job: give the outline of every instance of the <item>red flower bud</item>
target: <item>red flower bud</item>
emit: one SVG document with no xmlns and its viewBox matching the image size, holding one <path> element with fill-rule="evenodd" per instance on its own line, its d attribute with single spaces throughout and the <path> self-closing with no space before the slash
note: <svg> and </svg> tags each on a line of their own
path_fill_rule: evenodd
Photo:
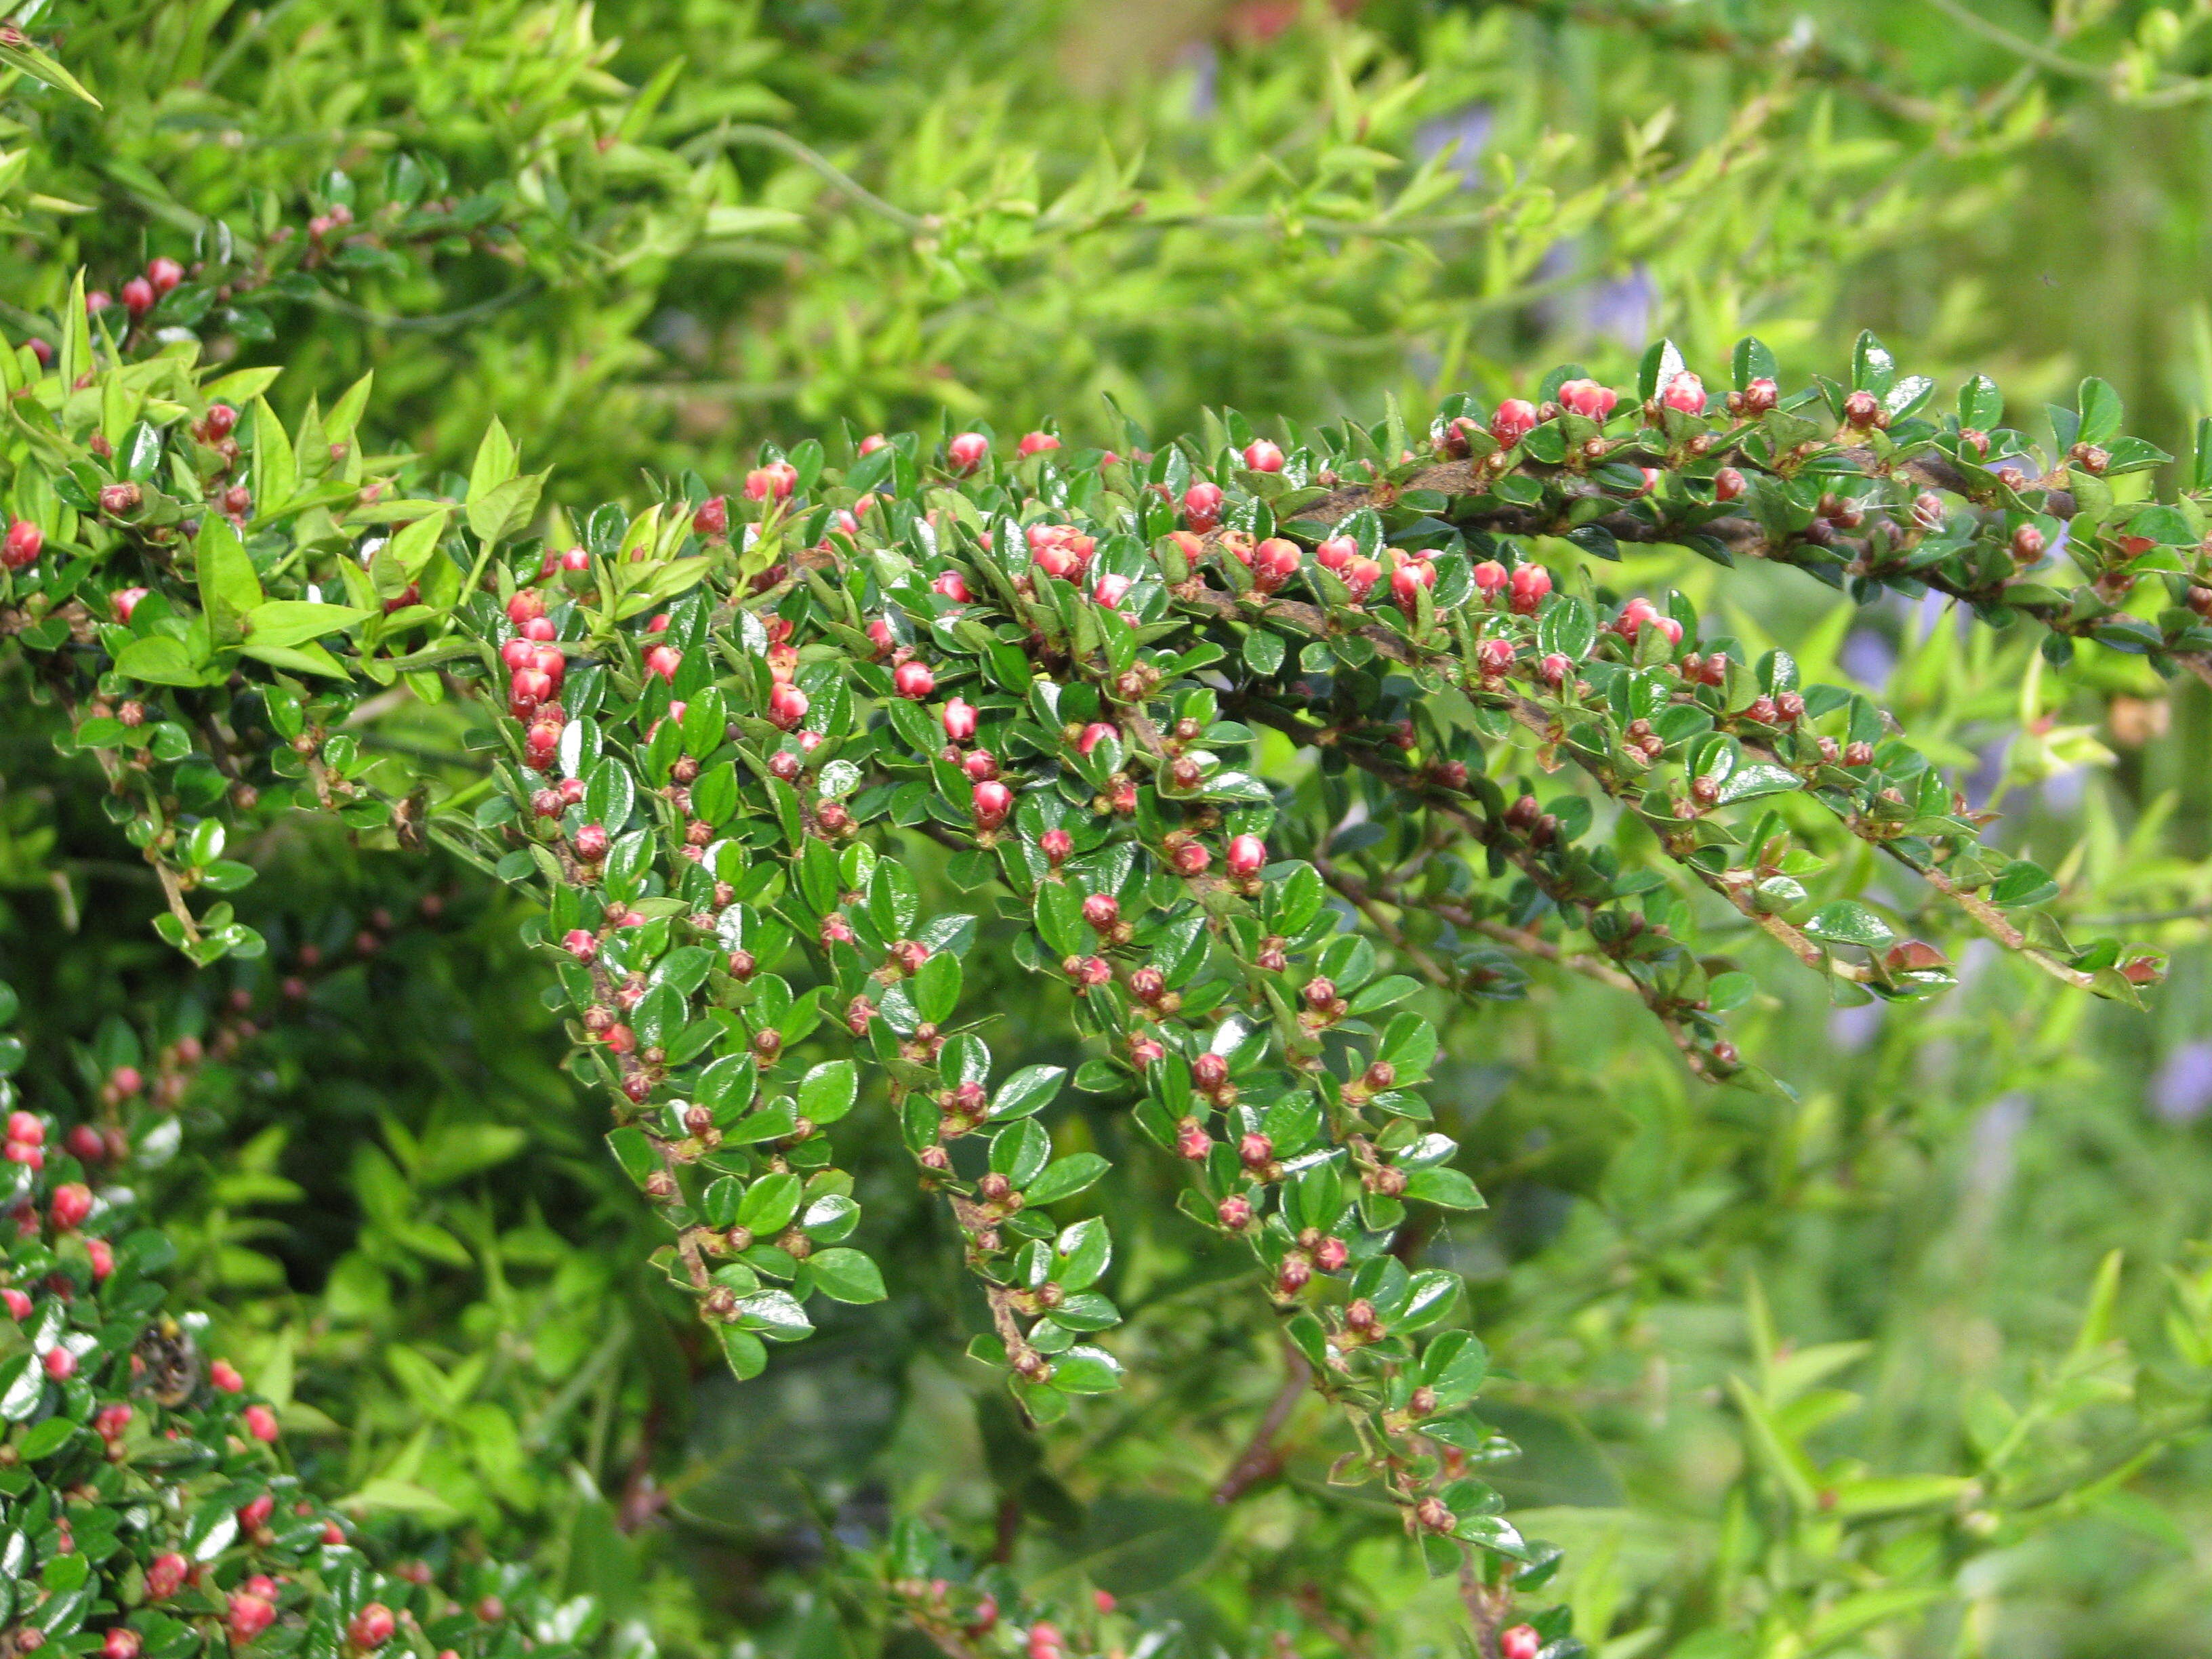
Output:
<svg viewBox="0 0 2212 1659">
<path fill-rule="evenodd" d="M 979 830 L 996 830 L 1005 823 L 1012 810 L 1013 799 L 1011 790 L 1002 782 L 990 780 L 975 783 L 971 793 L 972 821 Z"/>
<path fill-rule="evenodd" d="M 947 453 L 951 470 L 963 475 L 971 473 L 980 466 L 989 453 L 989 441 L 982 434 L 973 431 L 955 435 L 948 443 Z"/>
<path fill-rule="evenodd" d="M 1534 404 L 1525 399 L 1510 398 L 1503 401 L 1492 417 L 1489 431 L 1502 448 L 1510 448 L 1538 424 L 1538 411 Z"/>
<path fill-rule="evenodd" d="M 107 1239 L 93 1238 L 86 1241 L 86 1249 L 93 1277 L 95 1282 L 103 1282 L 112 1274 L 115 1264 L 112 1247 Z"/>
<path fill-rule="evenodd" d="M 154 307 L 158 297 L 151 283 L 142 277 L 133 277 L 122 285 L 121 295 L 124 303 L 134 319 L 142 317 Z"/>
<path fill-rule="evenodd" d="M 2043 557 L 2045 549 L 2045 538 L 2039 528 L 2032 523 L 2023 523 L 2014 531 L 2010 542 L 2010 554 L 2015 562 L 2022 564 L 2033 563 Z"/>
<path fill-rule="evenodd" d="M 1111 894 L 1096 893 L 1086 897 L 1082 903 L 1082 914 L 1085 921 L 1101 932 L 1112 928 L 1119 920 L 1118 901 Z"/>
<path fill-rule="evenodd" d="M 1315 548 L 1315 561 L 1323 568 L 1340 575 L 1358 556 L 1358 542 L 1348 535 L 1328 538 Z"/>
<path fill-rule="evenodd" d="M 1478 663 L 1481 673 L 1486 677 L 1500 676 L 1510 671 L 1516 660 L 1516 648 L 1511 640 L 1493 637 L 1483 641 L 1478 648 Z"/>
<path fill-rule="evenodd" d="M 366 1650 L 380 1647 L 391 1638 L 396 1629 L 396 1621 L 391 1611 L 381 1603 L 371 1602 L 363 1607 L 347 1625 L 349 1640 L 356 1647 Z"/>
<path fill-rule="evenodd" d="M 1881 412 L 1880 401 L 1874 392 L 1863 390 L 1857 390 L 1850 393 L 1844 400 L 1844 413 L 1845 422 L 1852 427 L 1863 428 L 1877 424 Z"/>
<path fill-rule="evenodd" d="M 78 1368 L 77 1358 L 73 1352 L 66 1347 L 56 1346 L 46 1351 L 42 1357 L 42 1364 L 47 1376 L 57 1382 L 65 1382 L 76 1375 Z"/>
<path fill-rule="evenodd" d="M 949 739 L 956 743 L 964 743 L 975 736 L 977 727 L 979 712 L 975 706 L 957 696 L 945 705 L 941 716 L 944 728 Z"/>
<path fill-rule="evenodd" d="M 1683 372 L 1674 376 L 1661 392 L 1659 400 L 1663 407 L 1690 415 L 1703 415 L 1707 397 L 1702 382 L 1697 374 Z"/>
<path fill-rule="evenodd" d="M 6 1126 L 6 1139 L 34 1146 L 43 1145 L 46 1133 L 44 1122 L 31 1112 L 19 1109 L 9 1113 Z"/>
<path fill-rule="evenodd" d="M 1553 590 L 1553 578 L 1547 568 L 1539 564 L 1523 564 L 1514 569 L 1511 578 L 1511 606 L 1516 614 L 1532 615 L 1538 610 L 1543 599 Z"/>
<path fill-rule="evenodd" d="M 184 268 L 178 261 L 167 256 L 158 256 L 150 262 L 147 270 L 147 276 L 150 286 L 157 295 L 165 295 L 173 291 L 183 282 L 185 274 Z"/>
<path fill-rule="evenodd" d="M 1224 496 L 1219 486 L 1208 482 L 1192 483 L 1185 491 L 1182 499 L 1182 507 L 1186 522 L 1192 530 L 1202 532 L 1215 528 L 1219 523 Z"/>
<path fill-rule="evenodd" d="M 796 487 L 798 476 L 795 467 L 787 461 L 775 461 L 749 471 L 744 482 L 743 491 L 748 499 L 757 501 L 788 500 Z"/>
<path fill-rule="evenodd" d="M 1118 727 L 1105 722 L 1093 722 L 1085 726 L 1077 742 L 1079 751 L 1086 757 L 1094 750 L 1101 741 L 1109 738 L 1119 738 Z"/>
<path fill-rule="evenodd" d="M 1217 1207 L 1217 1217 L 1221 1226 L 1229 1231 L 1240 1231 L 1250 1225 L 1253 1217 L 1252 1207 L 1248 1199 L 1240 1194 L 1232 1194 L 1220 1201 Z"/>
<path fill-rule="evenodd" d="M 1493 597 L 1507 586 L 1510 578 L 1507 568 L 1497 560 L 1486 560 L 1475 564 L 1471 573 L 1474 586 L 1486 600 Z"/>
<path fill-rule="evenodd" d="M 1226 862 L 1229 873 L 1239 878 L 1249 878 L 1257 875 L 1267 861 L 1265 843 L 1256 836 L 1246 834 L 1233 838 L 1227 848 Z"/>
<path fill-rule="evenodd" d="M 246 1591 L 239 1591 L 229 1595 L 228 1621 L 231 1641 L 235 1645 L 244 1645 L 266 1630 L 275 1619 L 276 1610 L 269 1600 Z"/>
<path fill-rule="evenodd" d="M 1203 1092 L 1212 1093 L 1218 1090 L 1229 1080 L 1229 1068 L 1226 1058 L 1218 1053 L 1208 1051 L 1195 1057 L 1192 1063 L 1194 1084 Z"/>
<path fill-rule="evenodd" d="M 959 571 L 948 569 L 939 574 L 931 584 L 933 592 L 957 604 L 968 604 L 971 595 L 963 577 Z"/>
<path fill-rule="evenodd" d="M 274 1443 L 279 1437 L 279 1425 L 272 1411 L 266 1405 L 257 1404 L 247 1407 L 242 1416 L 248 1432 L 255 1439 L 265 1443 Z"/>
<path fill-rule="evenodd" d="M 787 682 L 775 686 L 769 699 L 768 716 L 771 723 L 781 729 L 787 731 L 795 728 L 805 717 L 810 707 L 809 700 L 804 692 Z"/>
<path fill-rule="evenodd" d="M 1557 393 L 1559 403 L 1571 411 L 1592 420 L 1601 422 L 1608 416 L 1618 401 L 1617 394 L 1613 389 L 1591 380 L 1581 379 L 1568 381 L 1561 385 Z"/>
<path fill-rule="evenodd" d="M 0 562 L 10 570 L 20 570 L 34 562 L 43 550 L 43 531 L 36 523 L 18 519 L 11 521 L 3 543 L 0 543 Z"/>
<path fill-rule="evenodd" d="M 927 697 L 933 692 L 935 686 L 934 676 L 928 665 L 921 662 L 910 660 L 898 665 L 893 675 L 894 688 L 899 696 L 918 701 Z"/>
<path fill-rule="evenodd" d="M 1060 441 L 1057 435 L 1042 431 L 1033 431 L 1024 435 L 1018 442 L 1017 450 L 1019 456 L 1025 458 L 1031 455 L 1060 447 Z"/>
<path fill-rule="evenodd" d="M 1187 878 L 1195 878 L 1205 873 L 1211 863 L 1211 853 L 1202 843 L 1194 841 L 1186 842 L 1176 848 L 1171 856 L 1171 863 L 1176 872 Z"/>
<path fill-rule="evenodd" d="M 89 1188 L 82 1182 L 66 1182 L 56 1188 L 50 1203 L 49 1214 L 55 1227 L 62 1231 L 72 1231 L 81 1225 L 89 1215 L 93 1206 L 93 1199 Z"/>
<path fill-rule="evenodd" d="M 1716 473 L 1713 479 L 1716 501 L 1719 502 L 1731 501 L 1740 498 L 1745 492 L 1747 484 L 1744 476 L 1737 468 L 1724 467 Z"/>
<path fill-rule="evenodd" d="M 672 647 L 664 644 L 653 647 L 645 653 L 644 669 L 647 676 L 658 676 L 672 683 L 683 660 L 682 653 Z"/>
<path fill-rule="evenodd" d="M 1542 1646 L 1541 1638 L 1534 1626 L 1524 1623 L 1511 1626 L 1501 1632 L 1499 1638 L 1500 1659 L 1535 1659 Z"/>
<path fill-rule="evenodd" d="M 967 755 L 962 763 L 962 770 L 971 781 L 981 781 L 998 776 L 1000 769 L 995 757 L 987 750 L 976 750 Z"/>
<path fill-rule="evenodd" d="M 692 527 L 696 533 L 707 539 L 718 539 L 726 535 L 729 520 L 726 496 L 715 495 L 703 501 L 693 513 Z"/>
<path fill-rule="evenodd" d="M 1247 446 L 1242 453 L 1245 465 L 1250 471 L 1261 472 L 1274 472 L 1281 471 L 1285 463 L 1284 453 L 1279 446 L 1268 440 L 1260 439 Z"/>
<path fill-rule="evenodd" d="M 597 864 L 605 857 L 609 845 L 609 835 L 604 825 L 598 823 L 591 823 L 580 827 L 572 836 L 572 848 L 577 858 L 585 864 Z"/>
<path fill-rule="evenodd" d="M 212 1386 L 221 1392 L 234 1394 L 242 1391 L 244 1385 L 243 1377 L 230 1363 L 223 1359 L 217 1359 L 212 1363 L 210 1370 L 210 1380 Z"/>
</svg>

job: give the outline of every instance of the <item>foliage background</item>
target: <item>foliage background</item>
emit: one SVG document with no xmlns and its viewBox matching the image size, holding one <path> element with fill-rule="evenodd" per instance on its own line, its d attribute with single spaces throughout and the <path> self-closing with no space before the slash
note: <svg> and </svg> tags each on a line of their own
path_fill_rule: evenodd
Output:
<svg viewBox="0 0 2212 1659">
<path fill-rule="evenodd" d="M 389 245 L 242 295 L 228 335 L 240 362 L 283 362 L 285 415 L 375 370 L 377 441 L 459 465 L 495 412 L 568 502 L 634 489 L 641 467 L 732 484 L 762 440 L 906 424 L 1117 434 L 1102 394 L 1160 434 L 1222 403 L 1304 421 L 1468 387 L 1495 397 L 1573 357 L 1615 380 L 1662 332 L 1705 368 L 1753 327 L 1797 370 L 1831 368 L 1862 325 L 1923 368 L 1996 374 L 2018 420 L 2094 371 L 2172 449 L 2212 404 L 2203 9 L 1983 3 L 2009 45 L 1933 0 L 1849 0 L 1804 24 L 1765 0 L 1086 5 L 626 0 L 599 4 L 96 0 L 35 17 L 107 111 L 27 88 L 11 104 L 0 295 L 49 308 L 78 264 L 113 289 L 151 253 L 205 254 L 220 218 L 246 243 L 343 204 Z M 829 1655 L 866 1642 L 817 1573 L 836 1538 L 919 1510 L 1046 1575 L 1075 1564 L 1200 1636 L 1243 1646 L 1285 1605 L 1387 1610 L 1376 1650 L 1443 1639 L 1449 1613 L 1383 1550 L 1349 1555 L 1265 1494 L 1224 1513 L 1205 1495 L 1275 1384 L 1274 1356 L 1205 1292 L 1212 1269 L 1168 1214 L 1169 1173 L 1103 1115 L 1072 1125 L 1118 1153 L 1126 1352 L 1146 1384 L 1032 1449 L 957 1360 L 958 1291 L 930 1215 L 884 1178 L 868 1213 L 908 1275 L 890 1304 L 738 1389 L 635 1273 L 646 1223 L 597 1138 L 501 896 L 441 861 L 357 852 L 320 828 L 288 829 L 248 855 L 269 877 L 244 896 L 271 957 L 195 979 L 147 931 L 155 890 L 62 765 L 35 710 L 0 735 L 0 974 L 38 988 L 27 1089 L 85 1089 L 196 1034 L 213 1055 L 182 1087 L 175 1154 L 152 1176 L 185 1243 L 191 1286 L 265 1368 L 298 1364 L 290 1419 L 337 1483 L 441 1549 L 442 1529 L 535 1555 L 666 1649 Z M 1571 1552 L 1567 1592 L 1607 1652 L 2200 1653 L 2212 1638 L 2212 1511 L 2203 1446 L 2169 1455 L 1861 1632 L 1793 1648 L 1759 1625 L 1764 1598 L 1803 1565 L 1731 1559 L 1728 1516 L 1758 1485 L 1725 1378 L 1749 1369 L 1755 1300 L 1791 1343 L 1866 1342 L 1841 1377 L 1860 1397 L 1815 1442 L 1880 1468 L 1945 1470 L 2066 1350 L 2100 1259 L 2125 1250 L 2119 1327 L 2154 1345 L 2172 1268 L 2200 1269 L 2212 1175 L 2206 691 L 2097 654 L 2062 681 L 1929 610 L 1848 616 L 1785 571 L 1736 587 L 1745 626 L 1877 689 L 2005 812 L 2001 836 L 2066 866 L 2069 914 L 2154 915 L 2176 969 L 2150 1017 L 2072 1000 L 1992 960 L 1932 1007 L 1832 1011 L 1783 973 L 1745 1037 L 1799 1092 L 1793 1104 L 1697 1089 L 1632 1006 L 1570 982 L 1439 1017 L 1458 1069 L 1438 1097 L 1492 1206 L 1430 1247 L 1472 1277 L 1525 1460 L 1507 1486 Z M 452 735 L 428 710 L 381 740 L 439 749 Z M 1293 1437 L 1292 1478 L 1316 1479 L 1328 1448 Z M 1705 602 L 1705 572 L 1644 562 Z"/>
</svg>

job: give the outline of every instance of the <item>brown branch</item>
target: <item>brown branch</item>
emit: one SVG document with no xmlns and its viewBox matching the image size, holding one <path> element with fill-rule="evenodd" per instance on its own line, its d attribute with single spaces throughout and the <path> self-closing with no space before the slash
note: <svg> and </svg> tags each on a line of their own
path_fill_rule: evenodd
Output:
<svg viewBox="0 0 2212 1659">
<path fill-rule="evenodd" d="M 1304 1396 L 1312 1379 L 1312 1368 L 1297 1348 L 1284 1341 L 1285 1378 L 1245 1447 L 1212 1492 L 1212 1501 L 1218 1505 L 1228 1505 L 1252 1486 L 1278 1473 L 1283 1465 L 1283 1453 L 1274 1442 Z"/>
</svg>

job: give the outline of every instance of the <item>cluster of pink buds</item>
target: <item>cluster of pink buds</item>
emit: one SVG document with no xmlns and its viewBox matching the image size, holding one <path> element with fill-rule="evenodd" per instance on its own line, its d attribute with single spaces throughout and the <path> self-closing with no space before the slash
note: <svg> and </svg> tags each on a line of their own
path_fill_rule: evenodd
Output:
<svg viewBox="0 0 2212 1659">
<path fill-rule="evenodd" d="M 1433 590 L 1436 580 L 1436 568 L 1425 552 L 1408 553 L 1394 548 L 1388 552 L 1392 563 L 1390 582 L 1392 599 L 1409 617 L 1416 614 L 1419 593 Z"/>
<path fill-rule="evenodd" d="M 1335 536 L 1322 541 L 1314 550 L 1316 562 L 1344 580 L 1355 603 L 1363 601 L 1381 578 L 1382 568 L 1379 562 L 1359 554 L 1357 542 L 1348 536 Z"/>
<path fill-rule="evenodd" d="M 507 603 L 507 617 L 519 631 L 501 646 L 501 659 L 509 672 L 509 709 L 515 718 L 530 722 L 544 708 L 555 706 L 566 673 L 566 658 L 556 641 L 558 631 L 546 613 L 543 596 L 533 588 L 518 591 Z"/>
<path fill-rule="evenodd" d="M 777 460 L 749 471 L 743 484 L 744 493 L 749 500 L 757 502 L 788 501 L 798 483 L 797 469 L 787 461 Z"/>
<path fill-rule="evenodd" d="M 1644 624 L 1649 623 L 1666 636 L 1671 644 L 1679 645 L 1683 636 L 1683 625 L 1674 618 L 1662 614 L 1648 599 L 1639 596 L 1627 602 L 1611 626 L 1625 641 L 1634 643 Z"/>
<path fill-rule="evenodd" d="M 1095 538 L 1067 525 L 1040 523 L 1030 526 L 1025 533 L 1034 566 L 1046 576 L 1073 582 L 1079 581 L 1096 548 Z"/>
<path fill-rule="evenodd" d="M 1558 390 L 1558 400 L 1567 410 L 1593 421 L 1602 422 L 1607 418 L 1618 402 L 1618 395 L 1613 389 L 1592 380 L 1579 379 L 1564 382 Z"/>
<path fill-rule="evenodd" d="M 28 1111 L 16 1110 L 9 1114 L 6 1121 L 4 1155 L 8 1162 L 26 1165 L 35 1171 L 44 1165 L 45 1124 Z"/>
<path fill-rule="evenodd" d="M 184 267 L 175 259 L 162 255 L 150 261 L 143 274 L 127 280 L 121 288 L 120 298 L 133 323 L 155 309 L 160 300 L 181 284 L 185 274 Z M 114 302 L 104 290 L 92 290 L 86 295 L 86 308 L 88 314 L 96 314 L 108 308 Z"/>
</svg>

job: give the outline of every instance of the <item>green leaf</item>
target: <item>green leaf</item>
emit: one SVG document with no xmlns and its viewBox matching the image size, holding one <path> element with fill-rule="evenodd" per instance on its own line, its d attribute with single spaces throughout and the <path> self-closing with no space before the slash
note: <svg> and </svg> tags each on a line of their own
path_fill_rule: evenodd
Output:
<svg viewBox="0 0 2212 1659">
<path fill-rule="evenodd" d="M 767 1365 L 767 1351 L 760 1338 L 734 1324 L 725 1324 L 717 1328 L 726 1360 L 738 1381 L 746 1381 L 760 1375 Z"/>
<path fill-rule="evenodd" d="M 748 1188 L 739 1211 L 737 1223 L 758 1236 L 775 1233 L 786 1226 L 796 1213 L 803 1196 L 803 1182 L 798 1174 L 789 1171 L 777 1171 L 763 1176 Z"/>
<path fill-rule="evenodd" d="M 248 641 L 261 647 L 289 647 L 356 625 L 377 614 L 370 609 L 303 601 L 277 600 L 258 604 L 245 615 Z"/>
<path fill-rule="evenodd" d="M 800 1082 L 797 1093 L 799 1114 L 817 1125 L 833 1122 L 848 1115 L 857 1099 L 857 1065 L 851 1059 L 822 1063 L 811 1069 Z"/>
<path fill-rule="evenodd" d="M 988 1119 L 995 1121 L 1030 1115 L 1040 1109 L 1057 1096 L 1066 1073 L 1064 1066 L 1031 1066 L 1017 1072 L 1002 1083 L 992 1099 Z"/>
<path fill-rule="evenodd" d="M 19 46 L 0 44 L 0 62 L 76 98 L 95 108 L 102 108 L 100 102 L 77 79 L 47 53 L 26 41 Z"/>
<path fill-rule="evenodd" d="M 1894 932 L 1879 915 L 1865 905 L 1844 899 L 1821 907 L 1803 926 L 1802 930 L 1808 936 L 1827 942 L 1857 945 L 1871 949 L 1883 948 L 1895 940 Z"/>
<path fill-rule="evenodd" d="M 1101 1394 L 1119 1389 L 1122 1371 L 1118 1361 L 1105 1351 L 1088 1345 L 1074 1346 L 1055 1358 L 1050 1379 L 1053 1386 L 1066 1392 L 1076 1394 Z"/>
<path fill-rule="evenodd" d="M 1538 645 L 1541 653 L 1563 654 L 1577 664 L 1586 659 L 1596 641 L 1596 622 L 1589 605 L 1579 598 L 1571 595 L 1561 597 L 1547 606 L 1538 621 Z"/>
<path fill-rule="evenodd" d="M 887 1294 L 879 1269 L 871 1258 L 857 1249 L 840 1247 L 817 1251 L 805 1260 L 817 1287 L 828 1297 L 842 1303 L 859 1304 L 884 1301 Z"/>
<path fill-rule="evenodd" d="M 202 684 L 207 676 L 205 664 L 196 663 L 182 641 L 167 635 L 155 635 L 132 641 L 116 657 L 116 671 L 128 678 L 150 684 L 188 686 Z"/>
<path fill-rule="evenodd" d="M 1470 1177 L 1449 1166 L 1414 1170 L 1408 1175 L 1404 1197 L 1446 1208 L 1478 1211 L 1487 1206 Z"/>
<path fill-rule="evenodd" d="M 1109 1160 L 1096 1153 L 1078 1152 L 1054 1161 L 1024 1188 L 1025 1201 L 1031 1206 L 1050 1205 L 1080 1193 L 1096 1182 L 1111 1166 Z"/>
<path fill-rule="evenodd" d="M 2027 860 L 2015 860 L 2007 865 L 1990 889 L 1987 896 L 1993 903 L 2010 908 L 2042 902 L 2057 895 L 2060 890 L 2054 878 L 2041 867 Z"/>
<path fill-rule="evenodd" d="M 220 515 L 210 512 L 204 517 L 195 545 L 198 587 L 203 607 L 219 632 L 263 604 L 263 590 L 251 560 L 234 526 Z"/>
<path fill-rule="evenodd" d="M 2118 393 L 2107 382 L 2092 376 L 2081 382 L 2078 394 L 2080 425 L 2076 442 L 2103 446 L 2119 434 L 2124 419 L 2124 407 Z"/>
</svg>

